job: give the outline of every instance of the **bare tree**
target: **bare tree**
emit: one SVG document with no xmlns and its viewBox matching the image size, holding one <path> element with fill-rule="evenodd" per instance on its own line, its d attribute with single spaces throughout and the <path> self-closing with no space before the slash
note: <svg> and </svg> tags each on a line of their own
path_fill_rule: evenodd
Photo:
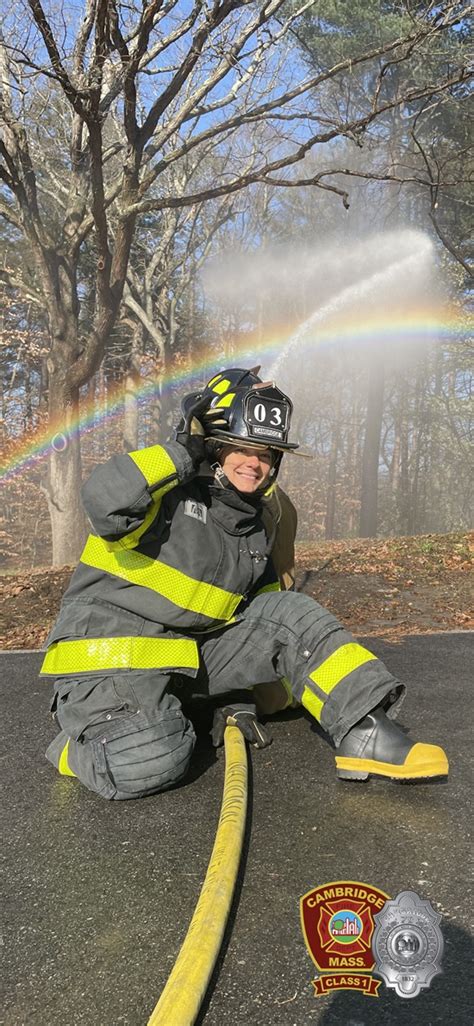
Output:
<svg viewBox="0 0 474 1026">
<path fill-rule="evenodd" d="M 190 311 L 194 301 L 198 275 L 209 254 L 216 236 L 224 225 L 234 217 L 235 199 L 224 196 L 218 200 L 181 208 L 169 208 L 161 212 L 158 232 L 151 224 L 137 236 L 139 247 L 138 259 L 131 258 L 122 302 L 130 319 L 141 328 L 142 350 L 149 358 L 151 352 L 157 394 L 152 403 L 153 438 L 165 440 L 169 433 L 171 409 L 169 389 L 162 388 L 171 372 L 178 353 L 182 362 L 191 365 L 193 354 L 192 325 L 183 322 L 193 321 L 194 313 Z M 183 182 L 175 183 L 177 192 Z"/>
<path fill-rule="evenodd" d="M 333 192 L 347 202 L 346 194 L 333 177 L 340 169 L 331 164 L 307 180 L 289 173 L 311 149 L 343 136 L 355 139 L 382 115 L 405 104 L 415 106 L 465 78 L 465 67 L 452 67 L 443 79 L 414 86 L 406 75 L 402 92 L 387 87 L 399 63 L 409 61 L 426 43 L 464 19 L 468 7 L 452 2 L 424 5 L 416 15 L 407 3 L 408 27 L 404 35 L 343 60 L 324 71 L 309 76 L 292 52 L 290 31 L 314 0 L 305 0 L 288 10 L 283 0 L 227 0 L 217 1 L 151 0 L 126 5 L 113 0 L 85 0 L 81 17 L 72 9 L 28 0 L 29 15 L 15 3 L 7 21 L 0 57 L 0 115 L 3 127 L 0 174 L 4 187 L 0 213 L 27 242 L 34 268 L 28 276 L 18 266 L 14 284 L 27 289 L 47 314 L 51 343 L 48 363 L 51 428 L 60 430 L 65 443 L 50 450 L 48 496 L 53 535 L 53 564 L 71 561 L 79 551 L 83 529 L 77 498 L 81 473 L 79 436 L 74 430 L 78 414 L 79 391 L 99 366 L 108 339 L 119 314 L 138 219 L 149 213 L 188 207 L 233 194 L 259 181 L 285 187 L 304 183 Z M 340 109 L 329 116 L 317 104 L 318 90 L 356 66 L 371 63 L 378 71 L 364 107 Z M 197 173 L 170 191 L 167 171 L 191 157 Z M 242 141 L 241 129 L 255 128 L 254 142 L 250 147 Z M 203 157 L 212 153 L 206 168 Z"/>
</svg>

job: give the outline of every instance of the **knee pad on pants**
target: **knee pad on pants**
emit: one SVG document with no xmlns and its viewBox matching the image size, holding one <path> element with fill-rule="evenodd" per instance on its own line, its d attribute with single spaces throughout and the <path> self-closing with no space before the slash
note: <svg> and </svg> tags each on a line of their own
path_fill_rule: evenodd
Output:
<svg viewBox="0 0 474 1026">
<path fill-rule="evenodd" d="M 121 800 L 141 797 L 169 789 L 178 783 L 185 775 L 188 769 L 196 738 L 192 724 L 187 720 L 176 701 L 176 708 L 171 707 L 165 710 L 124 716 L 109 723 L 95 725 L 93 731 L 85 731 L 80 741 L 70 744 L 68 759 L 70 767 L 87 787 L 108 799 Z"/>
<path fill-rule="evenodd" d="M 110 800 L 138 797 L 170 788 L 181 780 L 187 771 L 196 739 L 193 727 L 182 711 L 179 699 L 164 691 L 168 679 L 166 675 L 151 673 L 130 673 L 113 676 L 98 676 L 71 677 L 56 681 L 52 706 L 58 724 L 69 741 L 67 758 L 70 769 L 91 790 Z M 54 743 L 46 755 L 53 764 L 59 764 Z"/>
</svg>

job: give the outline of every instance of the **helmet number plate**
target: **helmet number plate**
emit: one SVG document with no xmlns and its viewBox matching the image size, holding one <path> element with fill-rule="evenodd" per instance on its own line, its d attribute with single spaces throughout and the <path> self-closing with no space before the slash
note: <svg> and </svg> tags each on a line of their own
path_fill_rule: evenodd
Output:
<svg viewBox="0 0 474 1026">
<path fill-rule="evenodd" d="M 287 403 L 282 402 L 277 399 L 269 399 L 257 394 L 249 397 L 245 417 L 251 436 L 268 440 L 273 439 L 282 441 L 286 438 L 289 408 Z"/>
</svg>

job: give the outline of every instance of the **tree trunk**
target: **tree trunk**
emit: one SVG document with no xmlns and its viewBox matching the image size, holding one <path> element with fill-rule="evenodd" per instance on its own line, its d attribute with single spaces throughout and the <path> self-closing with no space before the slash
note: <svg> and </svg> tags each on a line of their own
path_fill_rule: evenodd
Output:
<svg viewBox="0 0 474 1026">
<path fill-rule="evenodd" d="M 341 437 L 341 384 L 337 389 L 336 398 L 335 421 L 332 434 L 330 459 L 329 463 L 325 526 L 325 537 L 327 540 L 335 538 L 336 483 L 337 479 L 337 466 Z"/>
<path fill-rule="evenodd" d="M 163 362 L 162 381 L 164 385 L 161 392 L 161 399 L 159 433 L 158 441 L 163 442 L 172 439 L 176 425 L 174 421 L 172 396 L 169 384 L 174 355 L 177 329 L 176 312 L 176 303 L 174 297 L 170 301 L 168 309 L 168 331 L 163 344 Z"/>
<path fill-rule="evenodd" d="M 135 371 L 131 364 L 125 372 L 124 381 L 124 402 L 123 425 L 123 447 L 125 452 L 130 452 L 138 449 L 138 393 L 140 378 Z"/>
<path fill-rule="evenodd" d="M 369 379 L 365 433 L 362 462 L 361 502 L 360 525 L 360 537 L 375 537 L 377 532 L 378 480 L 378 472 L 384 396 L 384 367 L 379 357 L 372 360 L 369 372 Z"/>
<path fill-rule="evenodd" d="M 398 500 L 399 532 L 403 535 L 407 535 L 408 529 L 410 502 L 409 452 L 409 425 L 408 384 L 407 382 L 407 390 L 405 394 L 401 396 L 400 407 L 400 474 Z"/>
<path fill-rule="evenodd" d="M 434 393 L 430 403 L 429 414 L 429 445 L 428 492 L 429 496 L 428 513 L 425 526 L 427 531 L 442 530 L 439 518 L 442 494 L 445 481 L 442 458 L 440 454 L 441 433 L 440 408 L 440 403 L 442 395 L 443 377 L 443 364 L 444 358 L 442 349 L 438 348 L 435 353 L 435 370 Z"/>
<path fill-rule="evenodd" d="M 85 517 L 80 502 L 80 492 L 82 477 L 79 433 L 77 428 L 78 414 L 78 395 L 70 396 L 61 403 L 59 398 L 64 396 L 64 390 L 56 387 L 53 375 L 50 381 L 50 408 L 51 420 L 59 419 L 59 409 L 61 409 L 61 430 L 52 439 L 49 458 L 47 496 L 52 532 L 52 566 L 77 563 L 86 539 Z"/>
<path fill-rule="evenodd" d="M 392 456 L 390 467 L 390 474 L 389 476 L 392 495 L 396 497 L 398 495 L 400 484 L 400 471 L 401 449 L 401 436 L 399 410 L 397 410 L 395 414 L 394 437 Z"/>
<path fill-rule="evenodd" d="M 134 329 L 130 359 L 124 376 L 124 389 L 123 440 L 124 452 L 130 452 L 138 449 L 139 425 L 138 393 L 140 386 L 140 356 L 143 330 L 141 324 L 136 324 Z"/>
<path fill-rule="evenodd" d="M 347 522 L 347 530 L 348 536 L 353 536 L 357 529 L 358 500 L 356 497 L 358 493 L 361 427 L 359 385 L 358 381 L 355 377 L 352 390 L 352 405 L 350 419 L 347 427 L 346 442 L 345 476 L 349 506 Z"/>
<path fill-rule="evenodd" d="M 25 396 L 25 419 L 24 428 L 25 432 L 31 430 L 33 423 L 32 389 L 32 381 L 31 370 L 27 368 L 25 376 L 25 382 L 24 386 Z"/>
</svg>

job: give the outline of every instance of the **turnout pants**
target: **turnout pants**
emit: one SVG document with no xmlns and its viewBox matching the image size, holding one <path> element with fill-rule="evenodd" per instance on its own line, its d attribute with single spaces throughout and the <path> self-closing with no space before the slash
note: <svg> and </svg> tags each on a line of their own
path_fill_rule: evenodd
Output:
<svg viewBox="0 0 474 1026">
<path fill-rule="evenodd" d="M 198 675 L 199 690 L 216 697 L 237 689 L 252 689 L 264 683 L 286 678 L 294 695 L 338 745 L 349 729 L 374 707 L 384 702 L 389 716 L 397 714 L 405 689 L 375 656 L 356 642 L 331 613 L 307 596 L 293 592 L 269 593 L 256 597 L 234 623 L 199 639 L 201 663 Z M 177 668 L 175 672 L 155 670 L 110 670 L 105 674 L 74 674 L 55 679 L 52 709 L 61 731 L 48 748 L 46 757 L 64 773 L 77 776 L 87 787 L 105 798 L 120 800 L 144 796 L 170 788 L 182 780 L 187 772 L 196 740 L 194 729 L 172 688 L 178 676 L 183 682 L 183 671 Z M 193 681 L 188 678 L 189 692 L 193 692 Z"/>
</svg>

